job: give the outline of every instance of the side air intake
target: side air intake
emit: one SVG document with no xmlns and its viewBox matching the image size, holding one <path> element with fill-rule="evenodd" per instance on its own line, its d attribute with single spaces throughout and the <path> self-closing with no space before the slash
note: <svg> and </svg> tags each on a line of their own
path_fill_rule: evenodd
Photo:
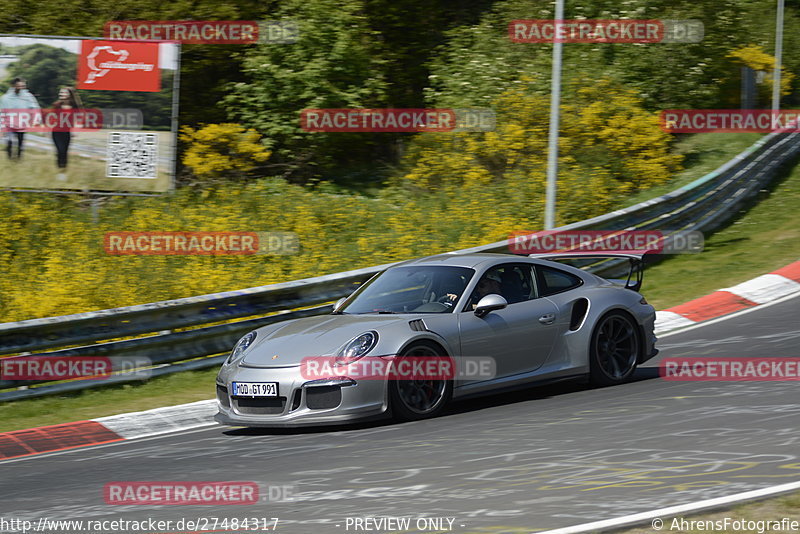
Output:
<svg viewBox="0 0 800 534">
<path fill-rule="evenodd" d="M 409 321 L 409 325 L 412 331 L 427 331 L 427 327 L 422 319 L 414 319 L 416 320 Z"/>
<path fill-rule="evenodd" d="M 573 303 L 570 322 L 570 330 L 573 331 L 578 330 L 582 324 L 588 310 L 589 301 L 585 298 L 579 298 Z"/>
</svg>

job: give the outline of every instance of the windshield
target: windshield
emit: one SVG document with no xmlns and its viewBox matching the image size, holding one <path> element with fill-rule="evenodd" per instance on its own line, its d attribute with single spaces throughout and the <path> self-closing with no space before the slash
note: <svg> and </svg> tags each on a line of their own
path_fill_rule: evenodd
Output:
<svg viewBox="0 0 800 534">
<path fill-rule="evenodd" d="M 452 311 L 475 271 L 469 268 L 446 266 L 408 266 L 402 267 L 390 268 L 368 282 L 353 295 L 340 311 L 349 314 L 380 313 L 448 313 Z"/>
</svg>

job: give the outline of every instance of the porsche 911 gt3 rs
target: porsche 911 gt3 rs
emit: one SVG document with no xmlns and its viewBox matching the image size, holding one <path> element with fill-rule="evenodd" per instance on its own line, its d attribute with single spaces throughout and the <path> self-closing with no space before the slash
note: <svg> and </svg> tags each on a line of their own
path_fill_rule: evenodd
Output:
<svg viewBox="0 0 800 534">
<path fill-rule="evenodd" d="M 438 415 L 451 400 L 552 381 L 587 376 L 594 384 L 609 385 L 627 381 L 639 364 L 656 355 L 654 330 L 655 310 L 640 293 L 642 256 L 615 254 L 630 259 L 635 280 L 613 281 L 547 258 L 482 253 L 440 255 L 399 263 L 372 277 L 348 297 L 337 302 L 332 313 L 277 323 L 254 330 L 239 340 L 220 370 L 216 382 L 220 423 L 241 426 L 286 426 L 332 424 L 391 414 L 401 420 L 421 419 Z M 382 370 L 403 368 L 398 362 L 440 358 L 453 360 L 460 370 L 467 361 L 491 361 L 491 373 L 456 373 L 447 375 L 403 377 L 394 372 L 365 375 L 363 362 L 388 363 Z M 309 362 L 316 362 L 311 376 Z"/>
</svg>

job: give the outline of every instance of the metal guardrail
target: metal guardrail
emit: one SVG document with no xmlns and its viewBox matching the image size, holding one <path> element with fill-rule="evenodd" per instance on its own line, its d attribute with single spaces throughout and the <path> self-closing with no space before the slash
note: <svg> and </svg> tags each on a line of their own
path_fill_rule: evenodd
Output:
<svg viewBox="0 0 800 534">
<path fill-rule="evenodd" d="M 0 402 L 139 380 L 178 371 L 216 366 L 242 335 L 255 328 L 284 320 L 329 312 L 331 307 L 324 304 L 349 294 L 361 283 L 392 264 L 378 266 L 266 286 L 100 311 L 0 324 L 0 355 L 75 356 L 108 356 L 114 365 L 132 358 L 145 359 L 153 366 L 146 373 L 136 372 L 114 375 L 106 379 L 86 379 L 0 392 Z M 563 226 L 558 230 L 633 230 L 658 229 L 665 232 L 714 230 L 736 215 L 741 207 L 774 177 L 778 168 L 800 153 L 800 133 L 773 133 L 764 137 L 718 169 L 683 187 L 659 197 L 597 217 Z M 507 240 L 461 250 L 453 253 L 490 252 L 509 252 Z M 590 270 L 608 275 L 621 264 L 615 260 L 588 265 Z M 0 390 L 35 384 L 27 381 L 0 380 Z M 130 336 L 145 336 L 119 341 L 107 341 Z"/>
</svg>

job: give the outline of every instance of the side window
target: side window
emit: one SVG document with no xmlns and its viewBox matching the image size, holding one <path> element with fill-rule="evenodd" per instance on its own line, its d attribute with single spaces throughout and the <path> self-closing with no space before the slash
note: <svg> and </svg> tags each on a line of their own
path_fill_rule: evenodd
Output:
<svg viewBox="0 0 800 534">
<path fill-rule="evenodd" d="M 583 283 L 580 278 L 572 274 L 558 269 L 545 266 L 537 266 L 537 270 L 539 274 L 539 288 L 542 296 L 547 296 L 569 290 L 579 286 Z"/>
<path fill-rule="evenodd" d="M 537 288 L 533 275 L 532 264 L 503 264 L 491 268 L 481 277 L 464 311 L 470 311 L 484 295 L 495 293 L 502 296 L 511 304 L 533 299 L 538 297 Z"/>
<path fill-rule="evenodd" d="M 535 286 L 533 282 L 532 270 L 530 264 L 515 264 L 513 265 L 504 265 L 501 274 L 501 286 L 502 294 L 509 304 L 526 301 L 537 297 Z"/>
</svg>

